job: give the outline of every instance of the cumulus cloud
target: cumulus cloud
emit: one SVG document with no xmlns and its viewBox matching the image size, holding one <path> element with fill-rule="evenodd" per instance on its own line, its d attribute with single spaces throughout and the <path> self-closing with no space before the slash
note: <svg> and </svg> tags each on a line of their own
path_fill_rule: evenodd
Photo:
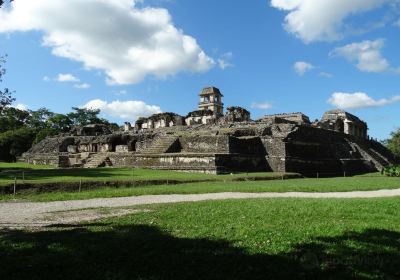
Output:
<svg viewBox="0 0 400 280">
<path fill-rule="evenodd" d="M 271 103 L 267 102 L 258 103 L 254 102 L 251 104 L 251 108 L 256 109 L 267 110 L 272 108 L 273 107 Z"/>
<path fill-rule="evenodd" d="M 301 76 L 305 74 L 307 72 L 315 68 L 312 64 L 303 61 L 299 61 L 294 63 L 293 68 L 298 75 Z"/>
<path fill-rule="evenodd" d="M 384 46 L 384 40 L 378 39 L 379 40 L 371 41 L 367 40 L 362 42 L 349 44 L 345 46 L 337 48 L 332 51 L 330 55 L 333 56 L 339 56 L 343 57 L 352 62 L 356 62 L 356 65 L 358 69 L 364 72 L 373 72 L 377 73 L 386 71 L 390 68 L 390 64 L 382 55 L 381 50 Z"/>
<path fill-rule="evenodd" d="M 218 60 L 218 65 L 220 69 L 225 70 L 227 68 L 235 66 L 231 63 L 233 56 L 232 52 L 230 52 L 223 54 Z"/>
<path fill-rule="evenodd" d="M 92 86 L 91 85 L 87 83 L 84 83 L 80 84 L 75 84 L 74 87 L 78 89 L 88 89 Z"/>
<path fill-rule="evenodd" d="M 382 6 L 388 3 L 393 3 L 398 0 L 271 0 L 271 6 L 287 12 L 285 19 L 284 27 L 288 32 L 293 34 L 307 43 L 315 41 L 334 41 L 342 39 L 346 23 L 345 21 L 349 16 L 366 12 Z"/>
<path fill-rule="evenodd" d="M 27 105 L 20 103 L 17 104 L 12 106 L 13 107 L 20 110 L 25 111 L 27 111 L 29 108 Z"/>
<path fill-rule="evenodd" d="M 82 62 L 87 69 L 95 69 L 102 70 L 106 73 L 108 84 L 134 84 L 139 82 L 149 75 L 164 78 L 182 71 L 201 72 L 209 70 L 216 63 L 200 47 L 194 38 L 185 34 L 173 24 L 171 16 L 167 10 L 162 8 L 139 8 L 136 4 L 140 0 L 118 0 L 114 1 L 96 0 L 34 0 L 20 0 L 12 2 L 11 9 L 0 9 L 0 32 L 33 31 L 41 31 L 43 35 L 43 44 L 51 48 L 54 55 Z"/>
<path fill-rule="evenodd" d="M 81 107 L 91 109 L 100 109 L 101 113 L 114 117 L 116 117 L 126 121 L 127 120 L 135 121 L 138 117 L 146 117 L 157 113 L 161 113 L 161 110 L 159 106 L 149 105 L 142 101 L 121 101 L 117 100 L 109 103 L 100 99 L 96 99 L 88 102 Z"/>
<path fill-rule="evenodd" d="M 56 81 L 61 82 L 78 82 L 80 81 L 79 78 L 78 78 L 71 74 L 58 74 L 57 79 L 56 77 Z"/>
<path fill-rule="evenodd" d="M 362 92 L 350 93 L 337 92 L 332 94 L 331 98 L 328 101 L 328 103 L 338 108 L 343 109 L 357 109 L 371 107 L 378 107 L 383 106 L 394 103 L 400 101 L 400 96 L 394 96 L 389 99 L 382 99 L 376 100 L 369 96 L 365 93 Z"/>
</svg>

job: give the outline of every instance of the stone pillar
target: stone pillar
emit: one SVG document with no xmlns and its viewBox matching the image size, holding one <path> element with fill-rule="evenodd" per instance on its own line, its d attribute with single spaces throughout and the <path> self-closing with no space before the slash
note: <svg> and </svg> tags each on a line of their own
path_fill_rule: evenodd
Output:
<svg viewBox="0 0 400 280">
<path fill-rule="evenodd" d="M 344 133 L 347 134 L 351 135 L 352 133 L 352 123 L 351 121 L 346 119 L 344 122 Z"/>
<path fill-rule="evenodd" d="M 129 122 L 125 122 L 124 125 L 124 131 L 127 132 L 131 130 L 131 123 Z"/>
</svg>

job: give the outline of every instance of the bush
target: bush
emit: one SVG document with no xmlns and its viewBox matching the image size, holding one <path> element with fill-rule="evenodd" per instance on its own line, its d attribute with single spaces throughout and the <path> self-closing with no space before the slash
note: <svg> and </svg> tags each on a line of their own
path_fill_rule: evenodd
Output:
<svg viewBox="0 0 400 280">
<path fill-rule="evenodd" d="M 34 140 L 36 134 L 34 130 L 25 128 L 19 128 L 21 129 L 11 130 L 0 134 L 0 160 L 7 161 L 15 161 L 17 156 L 19 156 L 26 151 L 31 147 Z"/>
<path fill-rule="evenodd" d="M 388 167 L 384 169 L 384 174 L 391 177 L 400 177 L 400 166 L 391 166 L 393 167 Z"/>
</svg>

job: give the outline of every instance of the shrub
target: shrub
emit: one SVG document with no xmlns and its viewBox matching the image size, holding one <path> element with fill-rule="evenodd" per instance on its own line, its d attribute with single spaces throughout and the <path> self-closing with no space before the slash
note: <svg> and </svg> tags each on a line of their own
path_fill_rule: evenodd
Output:
<svg viewBox="0 0 400 280">
<path fill-rule="evenodd" d="M 388 167 L 384 169 L 384 174 L 391 177 L 400 177 L 400 166 L 391 166 L 393 167 Z"/>
</svg>

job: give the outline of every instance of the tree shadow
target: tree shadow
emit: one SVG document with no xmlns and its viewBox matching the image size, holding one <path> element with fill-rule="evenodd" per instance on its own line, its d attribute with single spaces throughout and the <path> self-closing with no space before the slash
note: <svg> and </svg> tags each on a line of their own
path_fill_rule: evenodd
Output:
<svg viewBox="0 0 400 280">
<path fill-rule="evenodd" d="M 399 274 L 396 269 L 400 264 L 400 233 L 383 230 L 368 230 L 361 233 L 349 233 L 335 237 L 322 237 L 311 243 L 298 245 L 291 252 L 280 254 L 251 254 L 227 241 L 223 240 L 195 239 L 175 237 L 153 226 L 136 225 L 134 226 L 119 226 L 103 231 L 93 230 L 90 225 L 84 228 L 62 229 L 36 232 L 20 231 L 4 231 L 0 233 L 0 279 L 364 279 L 368 277 L 383 279 L 398 279 Z"/>
<path fill-rule="evenodd" d="M 19 168 L 0 168 L 0 178 L 7 179 L 12 179 L 15 177 L 21 177 L 23 172 L 27 179 L 40 180 L 54 179 L 57 177 L 72 177 L 95 178 L 102 177 L 100 178 L 119 177 L 117 176 L 131 177 L 132 175 L 122 171 L 119 174 L 118 170 L 109 168 L 83 169 L 41 169 Z"/>
</svg>

